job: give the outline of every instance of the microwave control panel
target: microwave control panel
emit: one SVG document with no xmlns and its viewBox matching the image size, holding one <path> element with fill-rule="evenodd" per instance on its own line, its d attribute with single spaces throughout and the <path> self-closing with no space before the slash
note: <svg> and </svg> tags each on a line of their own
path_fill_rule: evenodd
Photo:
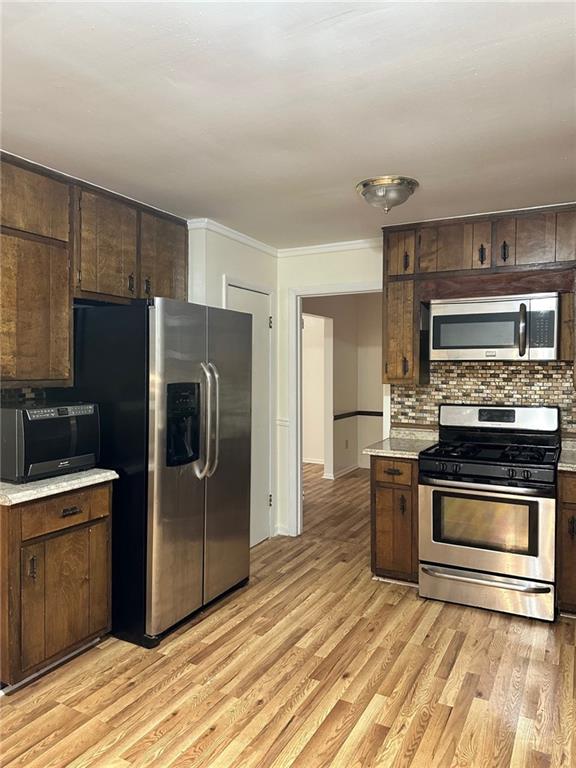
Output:
<svg viewBox="0 0 576 768">
<path fill-rule="evenodd" d="M 555 322 L 556 312 L 549 310 L 547 311 L 531 311 L 529 314 L 529 326 L 530 348 L 553 348 L 555 345 Z"/>
<path fill-rule="evenodd" d="M 57 418 L 67 418 L 75 416 L 81 416 L 92 415 L 96 407 L 92 404 L 79 404 L 81 405 L 61 406 L 45 407 L 30 409 L 26 409 L 26 413 L 29 419 L 33 421 Z"/>
</svg>

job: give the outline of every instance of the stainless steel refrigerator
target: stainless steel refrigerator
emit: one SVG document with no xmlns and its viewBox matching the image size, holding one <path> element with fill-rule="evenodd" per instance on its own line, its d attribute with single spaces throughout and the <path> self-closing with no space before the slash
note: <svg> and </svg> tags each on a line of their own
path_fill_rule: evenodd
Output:
<svg viewBox="0 0 576 768">
<path fill-rule="evenodd" d="M 101 466 L 115 468 L 120 475 L 113 490 L 113 575 L 112 584 L 113 634 L 145 646 L 155 645 L 164 633 L 208 603 L 249 578 L 251 410 L 251 316 L 243 313 L 159 298 L 123 306 L 79 306 L 75 308 L 75 395 L 100 404 L 102 435 Z"/>
</svg>

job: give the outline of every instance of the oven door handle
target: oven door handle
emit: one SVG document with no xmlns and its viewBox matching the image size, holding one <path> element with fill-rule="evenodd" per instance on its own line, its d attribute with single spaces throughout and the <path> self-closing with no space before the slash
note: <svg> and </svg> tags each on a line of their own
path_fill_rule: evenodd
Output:
<svg viewBox="0 0 576 768">
<path fill-rule="evenodd" d="M 526 594 L 550 594 L 551 588 L 547 586 L 523 586 L 506 582 L 458 575 L 451 573 L 447 573 L 446 571 L 429 566 L 422 565 L 422 571 L 427 575 L 433 577 L 483 586 L 501 588 Z"/>
<path fill-rule="evenodd" d="M 539 496 L 546 489 L 515 487 L 517 486 L 508 486 L 492 485 L 487 483 L 483 483 L 449 480 L 427 477 L 419 481 L 419 487 L 433 486 L 434 487 L 449 489 L 459 489 L 469 491 L 471 495 L 476 495 L 480 496 L 485 495 L 484 491 L 489 491 L 493 496 L 498 497 L 498 496 L 510 498 L 525 496 L 535 497 L 534 501 L 555 498 L 552 496 Z"/>
</svg>

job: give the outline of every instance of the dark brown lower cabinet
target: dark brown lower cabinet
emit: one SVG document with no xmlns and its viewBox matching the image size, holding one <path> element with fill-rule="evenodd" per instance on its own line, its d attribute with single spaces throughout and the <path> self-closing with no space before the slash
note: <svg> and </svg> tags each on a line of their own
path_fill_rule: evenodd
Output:
<svg viewBox="0 0 576 768">
<path fill-rule="evenodd" d="M 376 575 L 416 582 L 418 569 L 417 544 L 417 505 L 416 486 L 412 484 L 412 478 L 417 478 L 415 462 L 408 460 L 398 461 L 373 457 L 371 466 L 372 562 L 372 570 Z M 398 474 L 390 475 L 390 479 L 386 482 L 379 481 L 387 476 L 391 464 Z"/>
<path fill-rule="evenodd" d="M 559 480 L 559 510 L 557 518 L 558 527 L 557 532 L 557 577 L 558 601 L 560 610 L 576 613 L 576 473 L 560 473 Z"/>
<path fill-rule="evenodd" d="M 1 681 L 6 684 L 16 683 L 57 660 L 96 637 L 110 631 L 110 483 L 19 506 L 1 507 L 0 600 L 3 614 L 1 624 Z M 59 505 L 64 511 L 76 506 L 79 510 L 78 523 L 70 527 L 70 517 L 64 516 L 61 529 L 55 529 L 52 513 L 49 530 L 40 525 L 52 508 Z M 29 540 L 24 540 L 22 518 L 38 517 L 38 523 Z M 89 519 L 84 519 L 83 510 L 89 512 Z"/>
</svg>

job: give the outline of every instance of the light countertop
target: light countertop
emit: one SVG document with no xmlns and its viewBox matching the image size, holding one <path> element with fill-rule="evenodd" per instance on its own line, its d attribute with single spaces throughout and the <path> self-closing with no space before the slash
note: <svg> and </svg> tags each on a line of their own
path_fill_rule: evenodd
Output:
<svg viewBox="0 0 576 768">
<path fill-rule="evenodd" d="M 559 462 L 558 469 L 561 471 L 572 472 L 576 472 L 576 447 L 569 447 L 571 448 L 562 449 Z"/>
<path fill-rule="evenodd" d="M 386 457 L 399 458 L 417 459 L 419 452 L 428 448 L 438 441 L 434 433 L 431 432 L 427 434 L 421 434 L 416 437 L 408 436 L 392 436 L 389 438 L 375 443 L 363 449 L 363 454 Z"/>
<path fill-rule="evenodd" d="M 113 480 L 119 477 L 114 470 L 96 468 L 88 470 L 20 484 L 5 482 L 0 482 L 0 505 L 9 506 L 27 502 Z"/>
</svg>

